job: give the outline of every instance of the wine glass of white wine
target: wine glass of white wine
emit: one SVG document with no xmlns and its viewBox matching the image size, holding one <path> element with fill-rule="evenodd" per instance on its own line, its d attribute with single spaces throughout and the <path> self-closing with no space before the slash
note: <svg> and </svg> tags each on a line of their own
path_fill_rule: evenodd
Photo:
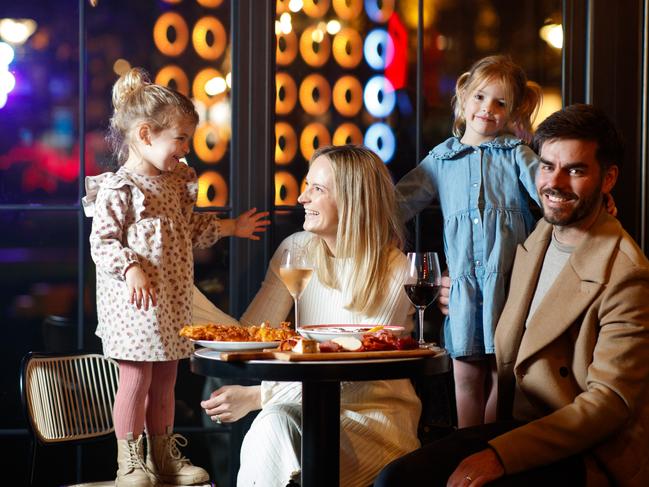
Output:
<svg viewBox="0 0 649 487">
<path fill-rule="evenodd" d="M 434 252 L 412 252 L 407 254 L 408 266 L 408 271 L 404 286 L 406 294 L 418 312 L 419 336 L 418 342 L 420 348 L 433 348 L 435 344 L 426 342 L 423 335 L 424 313 L 425 309 L 437 298 L 441 284 L 441 275 L 438 254 Z"/>
<path fill-rule="evenodd" d="M 301 295 L 311 279 L 314 267 L 310 264 L 304 249 L 298 248 L 284 249 L 279 270 L 281 278 L 294 300 L 295 326 L 296 331 L 299 331 L 299 321 L 298 302 Z"/>
</svg>

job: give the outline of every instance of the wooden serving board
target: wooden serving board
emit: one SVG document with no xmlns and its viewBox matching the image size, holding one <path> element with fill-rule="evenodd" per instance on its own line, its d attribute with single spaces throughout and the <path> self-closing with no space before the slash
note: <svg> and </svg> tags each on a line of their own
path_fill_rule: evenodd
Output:
<svg viewBox="0 0 649 487">
<path fill-rule="evenodd" d="M 233 361 L 262 360 L 273 359 L 292 362 L 307 361 L 328 361 L 351 360 L 365 360 L 395 358 L 410 358 L 435 355 L 441 352 L 439 350 L 421 349 L 415 349 L 411 350 L 368 351 L 360 352 L 336 352 L 298 353 L 287 351 L 274 351 L 270 350 L 242 352 L 220 352 L 220 359 L 224 361 Z"/>
</svg>

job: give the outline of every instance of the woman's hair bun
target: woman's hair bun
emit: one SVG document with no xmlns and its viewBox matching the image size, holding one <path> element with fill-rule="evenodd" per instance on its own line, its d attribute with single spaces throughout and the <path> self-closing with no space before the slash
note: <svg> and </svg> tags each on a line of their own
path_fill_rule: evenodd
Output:
<svg viewBox="0 0 649 487">
<path fill-rule="evenodd" d="M 113 87 L 112 96 L 112 102 L 115 110 L 119 110 L 130 97 L 136 92 L 146 86 L 151 84 L 149 76 L 142 68 L 134 67 L 120 77 Z"/>
</svg>

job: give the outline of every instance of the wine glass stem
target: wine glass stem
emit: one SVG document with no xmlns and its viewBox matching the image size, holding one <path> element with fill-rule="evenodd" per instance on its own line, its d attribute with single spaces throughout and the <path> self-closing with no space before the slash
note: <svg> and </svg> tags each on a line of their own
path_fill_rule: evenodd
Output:
<svg viewBox="0 0 649 487">
<path fill-rule="evenodd" d="M 298 298 L 296 297 L 294 297 L 294 304 L 295 324 L 295 330 L 297 331 L 299 330 L 298 313 Z"/>
<path fill-rule="evenodd" d="M 418 315 L 419 337 L 418 343 L 421 345 L 425 344 L 424 335 L 424 315 L 425 307 L 417 307 Z"/>
</svg>

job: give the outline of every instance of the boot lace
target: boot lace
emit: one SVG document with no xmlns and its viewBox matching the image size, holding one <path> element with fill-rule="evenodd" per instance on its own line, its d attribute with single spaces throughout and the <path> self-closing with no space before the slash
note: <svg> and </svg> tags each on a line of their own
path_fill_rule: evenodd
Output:
<svg viewBox="0 0 649 487">
<path fill-rule="evenodd" d="M 180 463 L 188 464 L 192 463 L 185 456 L 184 457 L 177 446 L 186 447 L 189 441 L 181 434 L 176 433 L 169 436 L 168 445 L 169 456 L 174 460 Z"/>
<path fill-rule="evenodd" d="M 148 468 L 146 466 L 144 462 L 141 454 L 142 448 L 143 436 L 141 436 L 136 440 L 128 441 L 129 457 L 127 461 L 128 468 L 135 470 L 139 467 L 146 473 L 148 472 Z"/>
</svg>

